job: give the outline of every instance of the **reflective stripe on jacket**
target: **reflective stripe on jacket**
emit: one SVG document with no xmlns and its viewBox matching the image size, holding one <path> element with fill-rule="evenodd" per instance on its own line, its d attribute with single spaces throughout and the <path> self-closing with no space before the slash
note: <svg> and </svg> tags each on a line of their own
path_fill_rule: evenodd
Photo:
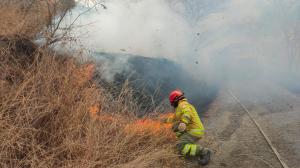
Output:
<svg viewBox="0 0 300 168">
<path fill-rule="evenodd" d="M 178 105 L 175 110 L 174 121 L 172 122 L 177 123 L 182 122 L 186 124 L 187 126 L 187 133 L 188 133 L 196 137 L 201 137 L 204 133 L 204 128 L 199 116 L 194 106 L 190 104 L 187 100 L 188 99 L 184 99 L 179 101 Z"/>
</svg>

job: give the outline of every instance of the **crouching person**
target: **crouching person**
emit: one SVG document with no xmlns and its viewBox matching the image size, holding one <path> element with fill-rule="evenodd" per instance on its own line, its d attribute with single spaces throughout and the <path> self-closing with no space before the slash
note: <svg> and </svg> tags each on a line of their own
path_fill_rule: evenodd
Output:
<svg viewBox="0 0 300 168">
<path fill-rule="evenodd" d="M 173 127 L 172 128 L 178 138 L 178 142 L 177 142 L 176 146 L 180 154 L 187 158 L 193 158 L 197 159 L 198 163 L 201 165 L 206 165 L 210 162 L 212 152 L 208 148 L 204 148 L 197 144 L 198 140 L 202 138 L 204 134 L 204 128 L 202 123 L 196 110 L 193 105 L 190 104 L 184 96 L 183 92 L 179 90 L 175 90 L 170 93 L 169 97 L 170 103 L 174 108 L 174 116 L 167 119 L 165 122 L 172 123 Z"/>
</svg>

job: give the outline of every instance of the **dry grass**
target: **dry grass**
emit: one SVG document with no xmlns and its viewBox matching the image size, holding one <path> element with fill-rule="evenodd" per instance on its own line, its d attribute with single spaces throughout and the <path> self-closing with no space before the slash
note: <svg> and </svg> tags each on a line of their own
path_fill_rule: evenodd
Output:
<svg viewBox="0 0 300 168">
<path fill-rule="evenodd" d="M 0 0 L 0 35 L 13 35 L 17 34 L 25 36 L 32 38 L 39 34 L 43 34 L 43 36 L 50 36 L 48 31 L 46 31 L 46 27 L 52 25 L 54 16 L 63 12 L 71 8 L 74 4 L 74 0 Z M 44 28 L 45 32 L 41 33 Z"/>
<path fill-rule="evenodd" d="M 48 19 L 48 13 L 44 2 L 43 4 L 42 1 L 27 0 L 13 1 L 4 0 L 0 2 L 0 35 L 7 35 L 22 34 L 31 37 L 37 34 L 47 23 Z"/>
<path fill-rule="evenodd" d="M 130 91 L 125 88 L 120 97 L 115 99 L 106 93 L 100 86 L 96 86 L 92 81 L 87 81 L 89 75 L 83 75 L 86 73 L 80 73 L 82 68 L 74 59 L 56 56 L 46 51 L 40 51 L 34 55 L 31 63 L 26 65 L 24 61 L 18 62 L 21 58 L 29 56 L 12 53 L 8 48 L 2 48 L 0 59 L 5 63 L 0 65 L 1 74 L 0 101 L 0 114 L 1 136 L 0 167 L 154 167 L 177 165 L 180 167 L 183 163 L 172 150 L 173 143 L 164 132 L 160 132 L 156 135 L 146 131 L 142 134 L 132 131 L 124 131 L 129 124 L 136 120 L 134 113 L 139 108 L 130 100 Z M 99 107 L 98 116 L 110 114 L 116 120 L 109 120 L 90 117 L 89 108 L 95 105 Z"/>
<path fill-rule="evenodd" d="M 184 161 L 177 156 L 173 149 L 174 139 L 170 139 L 170 134 L 160 130 L 154 135 L 152 131 L 131 131 L 128 127 L 137 120 L 135 114 L 139 108 L 131 97 L 131 91 L 125 86 L 118 98 L 114 98 L 105 91 L 102 87 L 95 84 L 90 79 L 93 66 L 89 65 L 80 65 L 74 58 L 57 55 L 52 51 L 44 48 L 40 49 L 33 44 L 30 39 L 46 25 L 48 16 L 43 14 L 43 9 L 40 5 L 40 1 L 33 0 L 36 6 L 34 10 L 24 13 L 24 3 L 17 4 L 12 1 L 1 1 L 0 6 L 0 41 L 0 151 L 0 167 L 97 167 L 183 167 Z M 90 112 L 91 107 L 97 107 L 97 118 L 93 117 Z M 107 115 L 115 119 L 107 121 Z M 17 2 L 32 2 L 23 0 Z M 27 38 L 19 35 L 25 34 Z"/>
</svg>

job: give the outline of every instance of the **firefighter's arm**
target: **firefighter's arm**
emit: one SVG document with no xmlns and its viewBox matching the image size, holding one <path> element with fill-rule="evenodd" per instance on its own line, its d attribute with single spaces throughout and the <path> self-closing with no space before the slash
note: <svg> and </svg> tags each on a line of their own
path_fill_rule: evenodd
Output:
<svg viewBox="0 0 300 168">
<path fill-rule="evenodd" d="M 176 128 L 179 132 L 183 132 L 186 131 L 187 126 L 191 121 L 190 110 L 187 106 L 187 108 L 185 108 L 182 110 L 183 114 L 181 115 L 180 122 L 179 121 L 176 125 L 177 128 Z"/>
<path fill-rule="evenodd" d="M 190 116 L 191 112 L 191 109 L 189 107 L 185 107 L 187 108 L 182 109 L 183 114 L 181 116 L 180 121 L 185 124 L 188 125 L 191 121 L 191 114 Z"/>
<path fill-rule="evenodd" d="M 187 126 L 191 121 L 190 112 L 186 110 L 190 110 L 188 109 L 183 109 L 183 114 L 181 116 L 179 121 L 174 123 L 173 124 L 173 128 L 172 126 L 173 131 L 178 132 L 182 132 L 186 131 Z"/>
<path fill-rule="evenodd" d="M 173 116 L 169 116 L 166 120 L 166 123 L 173 123 L 174 121 L 174 117 L 175 119 L 174 114 Z"/>
<path fill-rule="evenodd" d="M 165 116 L 161 118 L 160 119 L 161 122 L 163 123 L 172 124 L 174 122 L 174 118 L 175 118 L 174 114 L 166 116 Z"/>
</svg>

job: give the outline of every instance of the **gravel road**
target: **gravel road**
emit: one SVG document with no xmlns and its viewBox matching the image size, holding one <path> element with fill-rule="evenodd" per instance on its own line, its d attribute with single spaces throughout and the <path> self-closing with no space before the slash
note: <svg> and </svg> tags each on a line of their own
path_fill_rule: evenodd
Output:
<svg viewBox="0 0 300 168">
<path fill-rule="evenodd" d="M 208 168 L 225 167 L 234 168 L 280 168 L 281 165 L 263 137 L 249 117 L 227 91 L 230 88 L 240 100 L 257 120 L 271 140 L 284 160 L 290 168 L 300 168 L 300 162 L 300 97 L 279 86 L 265 82 L 252 82 L 241 82 L 229 84 L 221 90 L 217 98 L 211 105 L 205 116 L 202 119 L 208 132 L 207 137 L 213 142 L 204 142 L 212 147 L 215 151 L 214 158 L 210 165 L 206 166 Z"/>
</svg>

